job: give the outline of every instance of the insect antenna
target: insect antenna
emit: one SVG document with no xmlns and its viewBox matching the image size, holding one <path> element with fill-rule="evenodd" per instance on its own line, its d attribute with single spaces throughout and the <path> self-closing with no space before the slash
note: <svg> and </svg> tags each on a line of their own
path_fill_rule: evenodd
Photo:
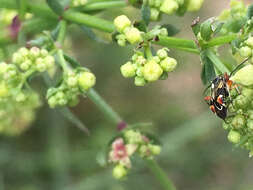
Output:
<svg viewBox="0 0 253 190">
<path fill-rule="evenodd" d="M 229 77 L 231 77 L 237 70 L 241 68 L 243 64 L 247 62 L 251 57 L 249 57 L 246 59 L 241 63 L 230 73 Z"/>
</svg>

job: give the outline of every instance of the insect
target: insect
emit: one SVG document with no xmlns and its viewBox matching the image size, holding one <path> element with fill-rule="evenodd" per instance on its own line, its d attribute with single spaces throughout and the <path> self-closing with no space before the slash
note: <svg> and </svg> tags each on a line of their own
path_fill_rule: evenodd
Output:
<svg viewBox="0 0 253 190">
<path fill-rule="evenodd" d="M 244 63 L 248 61 L 249 58 L 245 60 L 236 67 L 229 75 L 225 73 L 214 78 L 211 82 L 209 86 L 205 89 L 204 94 L 210 87 L 210 95 L 205 97 L 204 99 L 209 106 L 210 110 L 220 118 L 224 120 L 224 122 L 227 117 L 228 107 L 231 102 L 232 104 L 232 100 L 230 95 L 230 91 L 233 87 L 237 89 L 238 93 L 240 93 L 238 89 L 236 84 L 233 84 L 233 82 L 230 78 Z"/>
</svg>

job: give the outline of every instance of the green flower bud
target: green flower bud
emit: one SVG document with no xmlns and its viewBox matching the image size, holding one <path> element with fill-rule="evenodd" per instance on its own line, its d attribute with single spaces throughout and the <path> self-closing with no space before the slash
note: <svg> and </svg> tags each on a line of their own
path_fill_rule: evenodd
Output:
<svg viewBox="0 0 253 190">
<path fill-rule="evenodd" d="M 16 64 L 19 64 L 23 62 L 24 61 L 24 57 L 20 54 L 21 53 L 15 52 L 12 57 L 12 62 Z"/>
<path fill-rule="evenodd" d="M 164 0 L 155 0 L 155 2 L 154 6 L 157 8 L 159 8 L 161 5 L 163 1 Z"/>
<path fill-rule="evenodd" d="M 127 41 L 128 41 L 132 44 L 138 43 L 142 41 L 141 33 L 137 28 L 133 27 L 129 28 L 128 27 L 125 31 L 124 29 L 124 32 L 126 36 Z"/>
<path fill-rule="evenodd" d="M 119 32 L 123 32 L 126 27 L 130 27 L 131 26 L 131 22 L 128 18 L 127 16 L 123 15 L 119 16 L 114 19 L 114 24 L 116 28 Z"/>
<path fill-rule="evenodd" d="M 43 72 L 46 71 L 46 64 L 45 64 L 43 59 L 42 58 L 38 58 L 36 61 L 36 68 L 39 72 Z M 42 60 L 37 60 L 40 59 Z"/>
<path fill-rule="evenodd" d="M 228 135 L 228 140 L 233 143 L 236 144 L 240 142 L 241 136 L 239 132 L 232 130 L 231 130 Z"/>
<path fill-rule="evenodd" d="M 247 121 L 247 125 L 248 129 L 251 129 L 249 130 L 253 131 L 253 120 L 252 119 L 248 119 Z"/>
<path fill-rule="evenodd" d="M 152 59 L 154 61 L 157 63 L 161 62 L 160 61 L 160 58 L 157 56 L 153 56 Z"/>
<path fill-rule="evenodd" d="M 187 8 L 187 11 L 192 11 L 190 12 L 197 11 L 201 8 L 201 7 L 204 1 L 205 0 L 189 0 Z"/>
<path fill-rule="evenodd" d="M 159 10 L 155 8 L 151 8 L 150 11 L 150 20 L 153 21 L 157 21 L 158 20 L 160 15 L 160 11 Z"/>
<path fill-rule="evenodd" d="M 146 59 L 142 56 L 138 56 L 136 60 L 136 63 L 140 65 L 144 65 L 146 63 Z"/>
<path fill-rule="evenodd" d="M 168 30 L 165 28 L 161 28 L 160 31 L 160 35 L 164 36 L 168 36 Z"/>
<path fill-rule="evenodd" d="M 119 164 L 115 166 L 113 170 L 113 177 L 117 179 L 121 179 L 127 175 L 127 171 L 125 167 L 123 165 Z"/>
<path fill-rule="evenodd" d="M 79 99 L 76 95 L 75 97 L 71 99 L 68 103 L 69 106 L 72 107 L 76 107 L 74 106 L 78 105 L 79 101 Z"/>
<path fill-rule="evenodd" d="M 138 67 L 136 71 L 136 75 L 139 77 L 143 77 L 143 68 L 145 67 L 141 66 L 139 67 Z"/>
<path fill-rule="evenodd" d="M 121 66 L 120 69 L 122 75 L 126 78 L 134 77 L 135 75 L 135 68 L 131 62 L 127 62 L 127 63 Z"/>
<path fill-rule="evenodd" d="M 227 130 L 231 128 L 230 125 L 224 122 L 223 123 L 222 125 L 225 130 Z"/>
<path fill-rule="evenodd" d="M 83 90 L 87 90 L 94 86 L 96 82 L 96 78 L 94 74 L 90 72 L 82 72 L 78 77 L 78 83 L 81 89 Z"/>
<path fill-rule="evenodd" d="M 225 11 L 224 9 L 218 18 L 218 20 L 223 21 L 227 20 L 230 16 L 230 10 L 229 9 L 225 9 Z"/>
<path fill-rule="evenodd" d="M 161 48 L 163 49 L 159 49 L 157 52 L 157 56 L 161 59 L 164 59 L 168 56 L 167 51 L 167 49 L 165 48 Z"/>
<path fill-rule="evenodd" d="M 43 58 L 44 57 L 48 56 L 49 53 L 48 52 L 46 49 L 42 49 L 40 50 L 40 54 Z"/>
<path fill-rule="evenodd" d="M 244 119 L 243 115 L 236 115 L 232 120 L 231 124 L 235 129 L 239 129 L 244 127 L 245 123 L 245 117 Z"/>
<path fill-rule="evenodd" d="M 249 98 L 244 96 L 245 95 L 240 95 L 238 96 L 237 96 L 235 100 L 234 100 L 236 108 L 239 109 L 243 109 L 247 108 L 250 103 L 250 99 Z"/>
<path fill-rule="evenodd" d="M 23 47 L 19 49 L 18 52 L 19 54 L 20 52 L 20 55 L 24 57 L 28 56 L 29 52 L 27 48 Z"/>
<path fill-rule="evenodd" d="M 157 0 L 148 0 L 148 3 L 150 7 L 154 7 L 155 5 L 155 1 Z"/>
<path fill-rule="evenodd" d="M 27 60 L 20 65 L 21 70 L 25 71 L 29 69 L 32 64 L 33 63 L 29 60 Z"/>
<path fill-rule="evenodd" d="M 249 119 L 253 120 L 253 110 L 248 110 L 247 113 Z"/>
<path fill-rule="evenodd" d="M 136 75 L 135 80 L 134 82 L 136 86 L 144 86 L 146 83 L 145 79 L 143 77 L 139 77 L 137 76 Z"/>
<path fill-rule="evenodd" d="M 66 99 L 64 98 L 58 100 L 58 104 L 61 106 L 64 106 L 68 103 Z"/>
<path fill-rule="evenodd" d="M 142 142 L 142 137 L 141 133 L 133 130 L 127 130 L 124 134 L 124 135 L 126 139 L 129 144 L 137 144 Z"/>
<path fill-rule="evenodd" d="M 51 108 L 55 108 L 57 104 L 57 101 L 55 96 L 53 96 L 49 98 L 48 103 L 50 107 Z"/>
<path fill-rule="evenodd" d="M 7 87 L 5 83 L 2 82 L 0 85 L 0 98 L 4 98 L 7 97 L 9 92 Z"/>
<path fill-rule="evenodd" d="M 66 96 L 65 95 L 62 91 L 60 91 L 56 93 L 55 97 L 58 99 L 62 99 Z"/>
<path fill-rule="evenodd" d="M 150 150 L 149 149 L 147 145 L 141 145 L 141 147 L 139 149 L 139 153 L 141 157 L 149 156 L 146 154 L 148 154 Z"/>
<path fill-rule="evenodd" d="M 73 76 L 71 78 L 70 76 L 67 80 L 67 85 L 70 87 L 74 87 L 78 85 L 78 81 L 77 77 Z"/>
<path fill-rule="evenodd" d="M 239 51 L 239 52 L 241 56 L 247 58 L 245 57 L 250 57 L 252 55 L 252 51 L 250 47 L 248 46 L 244 46 L 240 48 Z"/>
<path fill-rule="evenodd" d="M 245 42 L 249 47 L 253 48 L 253 37 L 249 37 Z"/>
<path fill-rule="evenodd" d="M 0 62 L 0 74 L 2 74 L 6 73 L 7 69 L 8 69 L 8 65 L 4 62 Z"/>
<path fill-rule="evenodd" d="M 32 47 L 30 50 L 30 54 L 31 58 L 35 58 L 39 57 L 40 53 L 40 49 L 36 47 Z"/>
<path fill-rule="evenodd" d="M 164 12 L 165 13 L 170 15 L 171 14 L 175 13 L 179 7 L 178 3 L 174 0 L 164 0 L 161 6 L 160 7 L 160 11 Z"/>
<path fill-rule="evenodd" d="M 26 99 L 26 95 L 25 94 L 21 92 L 22 93 L 19 93 L 16 97 L 16 101 L 19 102 L 24 102 Z"/>
<path fill-rule="evenodd" d="M 253 89 L 248 88 L 244 87 L 241 92 L 242 95 L 246 97 L 247 97 L 251 98 L 249 97 L 253 96 Z"/>
<path fill-rule="evenodd" d="M 241 84 L 245 86 L 252 86 L 253 84 L 253 65 L 246 65 L 235 73 L 234 76 L 231 77 L 231 80 L 237 83 Z"/>
<path fill-rule="evenodd" d="M 126 40 L 124 39 L 120 39 L 118 40 L 117 41 L 118 45 L 122 47 L 126 46 Z"/>
<path fill-rule="evenodd" d="M 144 66 L 143 73 L 144 78 L 148 81 L 151 82 L 158 80 L 161 75 L 162 75 L 163 71 L 159 64 L 158 65 L 155 61 L 151 60 L 152 61 L 148 61 Z"/>
<path fill-rule="evenodd" d="M 53 67 L 55 63 L 54 57 L 49 55 L 47 55 L 44 59 L 44 63 L 45 63 L 47 68 L 49 69 Z"/>
<path fill-rule="evenodd" d="M 138 56 L 138 54 L 134 54 L 131 59 L 132 59 L 133 63 L 134 62 L 137 60 Z"/>
<path fill-rule="evenodd" d="M 175 69 L 177 65 L 177 61 L 173 58 L 168 57 L 166 58 L 160 62 L 160 64 L 163 70 L 167 72 L 171 72 L 171 71 L 175 70 Z"/>
<path fill-rule="evenodd" d="M 148 146 L 150 150 L 153 155 L 159 155 L 161 152 L 161 146 L 157 145 L 155 145 L 149 144 Z"/>
</svg>

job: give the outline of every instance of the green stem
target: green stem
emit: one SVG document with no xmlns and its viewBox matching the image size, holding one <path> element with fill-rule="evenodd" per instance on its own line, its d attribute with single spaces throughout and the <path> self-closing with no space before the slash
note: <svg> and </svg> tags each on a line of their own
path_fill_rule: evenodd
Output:
<svg viewBox="0 0 253 190">
<path fill-rule="evenodd" d="M 106 102 L 94 89 L 90 89 L 89 91 L 88 89 L 87 95 L 93 102 L 98 108 L 106 117 L 109 120 L 116 125 L 117 125 L 123 121 L 121 118 Z"/>
<path fill-rule="evenodd" d="M 57 42 L 61 44 L 59 45 L 63 45 L 66 34 L 67 26 L 67 22 L 65 20 L 61 20 L 59 24 L 60 30 L 59 28 L 59 32 L 57 38 Z"/>
<path fill-rule="evenodd" d="M 72 70 L 72 69 L 66 62 L 64 58 L 63 51 L 60 49 L 57 50 L 57 54 L 59 62 L 59 63 L 63 69 L 64 72 L 67 72 Z"/>
<path fill-rule="evenodd" d="M 82 24 L 87 26 L 101 30 L 105 32 L 109 32 L 110 33 L 114 31 L 114 26 L 112 22 L 86 14 L 71 10 L 70 10 L 63 13 L 63 18 L 67 20 L 78 24 Z"/>
<path fill-rule="evenodd" d="M 229 43 L 237 38 L 238 38 L 237 34 L 230 34 L 232 35 L 223 36 L 214 38 L 208 42 L 209 43 L 203 45 L 204 48 L 212 47 L 222 45 L 228 43 Z"/>
<path fill-rule="evenodd" d="M 206 49 L 206 54 L 208 57 L 214 64 L 217 69 L 223 73 L 228 72 L 226 73 L 230 73 L 229 69 L 227 68 L 219 58 L 212 50 L 208 49 L 207 51 Z"/>
<path fill-rule="evenodd" d="M 116 8 L 123 7 L 127 6 L 127 5 L 126 1 L 121 0 L 119 1 L 108 1 L 100 2 L 96 2 L 89 4 L 85 5 L 82 9 L 82 11 L 91 11 L 102 10 L 112 8 L 118 7 Z"/>
<path fill-rule="evenodd" d="M 176 190 L 175 186 L 173 184 L 170 180 L 167 175 L 164 171 L 158 164 L 155 160 L 151 159 L 147 159 L 145 160 L 147 165 L 151 171 L 152 172 L 163 187 L 166 190 Z"/>
<path fill-rule="evenodd" d="M 168 47 L 169 48 L 174 48 L 176 49 L 185 51 L 193 53 L 199 54 L 199 51 L 194 41 L 192 40 L 190 40 L 178 38 L 173 37 L 159 36 L 159 41 L 153 42 L 156 44 Z"/>
<path fill-rule="evenodd" d="M 152 59 L 153 56 L 152 53 L 151 49 L 149 45 L 148 45 L 144 47 L 145 54 L 147 58 L 148 59 Z"/>
</svg>

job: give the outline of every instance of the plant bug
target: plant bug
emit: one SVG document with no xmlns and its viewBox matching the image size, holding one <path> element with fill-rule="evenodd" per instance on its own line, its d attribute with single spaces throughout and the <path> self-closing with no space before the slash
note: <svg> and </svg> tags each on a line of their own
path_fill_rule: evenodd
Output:
<svg viewBox="0 0 253 190">
<path fill-rule="evenodd" d="M 211 82 L 209 86 L 205 89 L 204 94 L 210 87 L 210 95 L 205 97 L 204 99 L 209 106 L 210 110 L 220 118 L 224 120 L 226 119 L 228 110 L 227 110 L 230 103 L 232 103 L 232 100 L 230 95 L 230 91 L 233 87 L 237 89 L 238 93 L 240 93 L 237 87 L 230 78 L 233 74 L 235 74 L 238 69 L 242 67 L 243 64 L 247 62 L 250 59 L 248 58 L 245 60 L 236 67 L 229 75 L 226 73 L 223 74 L 215 77 Z"/>
</svg>

